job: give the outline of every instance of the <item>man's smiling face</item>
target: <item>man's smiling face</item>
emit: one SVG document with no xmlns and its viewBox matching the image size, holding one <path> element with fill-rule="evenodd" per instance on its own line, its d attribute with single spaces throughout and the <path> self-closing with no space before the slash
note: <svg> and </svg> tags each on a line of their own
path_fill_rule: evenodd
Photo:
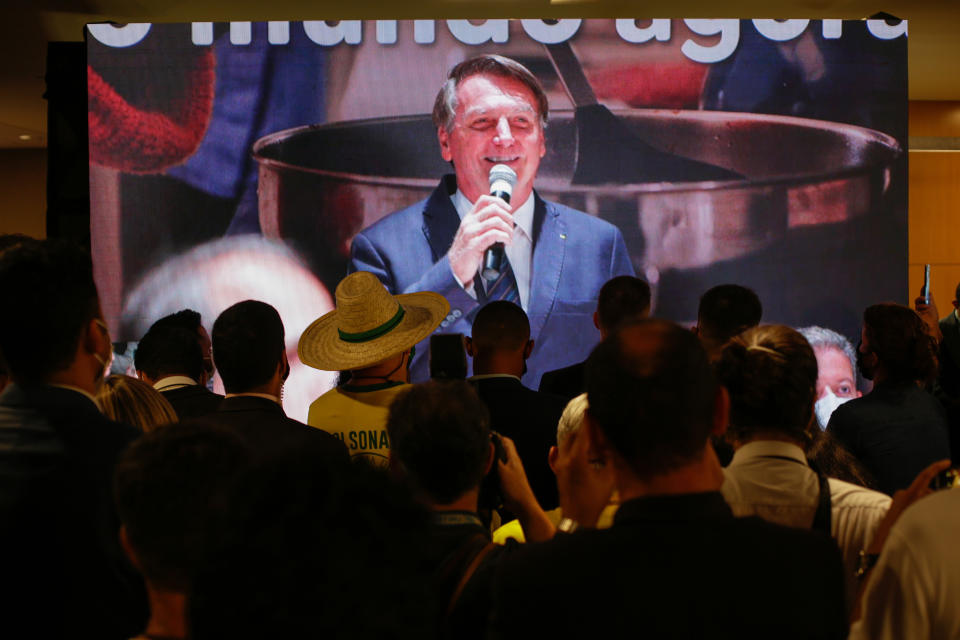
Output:
<svg viewBox="0 0 960 640">
<path fill-rule="evenodd" d="M 496 164 L 508 165 L 517 173 L 518 178 L 511 200 L 513 207 L 522 204 L 530 194 L 539 164 L 546 151 L 543 131 L 533 92 L 522 82 L 512 77 L 483 74 L 470 76 L 459 83 L 456 90 L 456 110 L 451 131 L 441 127 L 437 131 L 443 158 L 454 163 L 459 188 L 470 201 L 475 202 L 480 196 L 489 192 L 489 170 Z"/>
</svg>

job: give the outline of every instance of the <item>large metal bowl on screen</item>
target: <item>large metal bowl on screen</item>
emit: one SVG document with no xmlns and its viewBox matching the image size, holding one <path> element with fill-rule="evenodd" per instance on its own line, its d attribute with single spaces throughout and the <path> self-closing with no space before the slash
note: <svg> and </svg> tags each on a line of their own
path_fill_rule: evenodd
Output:
<svg viewBox="0 0 960 640">
<path fill-rule="evenodd" d="M 846 124 L 791 117 L 721 112 L 623 109 L 613 111 L 638 137 L 660 150 L 730 169 L 746 177 L 740 180 L 718 181 L 644 182 L 642 174 L 629 184 L 571 185 L 576 159 L 576 132 L 571 111 L 552 112 L 546 134 L 547 150 L 535 184 L 541 195 L 614 222 L 622 229 L 637 271 L 692 268 L 743 256 L 768 246 L 796 227 L 839 222 L 881 211 L 880 203 L 890 181 L 890 167 L 902 151 L 895 139 L 880 132 Z M 343 274 L 350 241 L 358 231 L 391 212 L 428 196 L 451 167 L 440 158 L 435 129 L 428 115 L 343 122 L 298 128 L 267 135 L 254 145 L 254 156 L 259 164 L 259 219 L 265 234 L 290 241 L 311 258 L 322 276 L 336 283 Z"/>
</svg>

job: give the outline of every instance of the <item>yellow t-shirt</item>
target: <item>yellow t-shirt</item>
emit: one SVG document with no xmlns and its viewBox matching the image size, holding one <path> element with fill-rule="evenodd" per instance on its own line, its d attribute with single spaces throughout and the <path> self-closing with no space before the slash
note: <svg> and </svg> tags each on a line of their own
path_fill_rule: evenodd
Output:
<svg viewBox="0 0 960 640">
<path fill-rule="evenodd" d="M 378 465 L 386 465 L 389 458 L 389 439 L 385 427 L 390 405 L 397 396 L 410 387 L 407 383 L 384 388 L 378 385 L 367 391 L 357 387 L 337 387 L 316 399 L 309 407 L 307 423 L 311 426 L 321 429 L 335 436 L 344 443 L 353 459 L 361 458 Z"/>
</svg>

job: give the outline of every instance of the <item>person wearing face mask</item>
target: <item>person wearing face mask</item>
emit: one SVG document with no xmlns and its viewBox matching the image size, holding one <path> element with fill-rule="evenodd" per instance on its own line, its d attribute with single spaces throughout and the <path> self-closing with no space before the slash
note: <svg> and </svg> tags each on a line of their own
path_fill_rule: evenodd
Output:
<svg viewBox="0 0 960 640">
<path fill-rule="evenodd" d="M 863 377 L 874 382 L 874 390 L 861 398 L 854 399 L 840 407 L 832 414 L 827 428 L 866 468 L 877 481 L 877 489 L 889 495 L 907 487 L 922 470 L 934 462 L 950 457 L 947 421 L 942 405 L 923 387 L 934 381 L 938 368 L 935 340 L 930 336 L 927 326 L 915 311 L 897 304 L 876 304 L 865 309 L 860 344 L 857 351 L 857 365 Z"/>
<path fill-rule="evenodd" d="M 386 425 L 390 404 L 409 384 L 409 371 L 416 344 L 430 335 L 449 313 L 450 305 L 443 296 L 431 292 L 391 295 L 374 274 L 358 270 L 340 281 L 335 291 L 336 308 L 313 322 L 302 334 L 298 346 L 298 356 L 302 363 L 320 370 L 346 372 L 339 385 L 317 398 L 309 407 L 308 424 L 334 435 L 346 445 L 352 457 L 383 466 L 389 463 L 389 440 Z"/>
<path fill-rule="evenodd" d="M 811 446 L 820 433 L 814 422 L 813 410 L 818 368 L 814 351 L 800 333 L 783 325 L 767 325 L 750 329 L 735 337 L 724 346 L 715 365 L 718 378 L 730 394 L 730 417 L 726 436 L 733 444 L 735 451 L 732 461 L 725 469 L 721 492 L 736 516 L 757 516 L 780 525 L 817 530 L 833 538 L 842 552 L 848 609 L 853 604 L 857 591 L 856 571 L 860 550 L 868 547 L 890 505 L 890 497 L 831 477 L 809 460 Z"/>
<path fill-rule="evenodd" d="M 106 373 L 112 353 L 109 331 L 103 320 L 89 254 L 67 242 L 26 240 L 0 254 L 0 347 L 12 381 L 0 397 L 0 547 L 6 555 L 0 575 L 0 617 L 6 630 L 30 629 L 30 637 L 83 636 L 126 639 L 141 631 L 147 615 L 146 597 L 141 578 L 125 558 L 118 542 L 119 523 L 111 497 L 111 476 L 119 455 L 140 433 L 133 427 L 109 420 L 100 411 L 94 397 Z"/>
<path fill-rule="evenodd" d="M 281 404 L 282 389 L 291 371 L 285 347 L 285 330 L 277 310 L 269 304 L 254 299 L 233 304 L 219 315 L 213 325 L 212 338 L 213 357 L 224 384 L 226 394 L 217 411 L 198 418 L 197 422 L 222 426 L 240 435 L 256 453 L 267 458 L 292 452 L 316 458 L 319 464 L 347 464 L 348 456 L 343 444 L 328 434 L 310 428 L 306 425 L 287 416 Z"/>
<path fill-rule="evenodd" d="M 818 326 L 808 326 L 798 330 L 813 348 L 817 361 L 818 370 L 815 411 L 819 427 L 825 430 L 833 410 L 852 399 L 862 397 L 862 392 L 857 388 L 856 369 L 856 357 L 854 347 L 846 337 L 830 329 Z"/>
</svg>

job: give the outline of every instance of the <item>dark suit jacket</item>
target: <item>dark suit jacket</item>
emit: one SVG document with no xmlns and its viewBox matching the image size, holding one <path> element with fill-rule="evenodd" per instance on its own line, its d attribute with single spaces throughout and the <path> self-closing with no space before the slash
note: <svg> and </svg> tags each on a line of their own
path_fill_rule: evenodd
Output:
<svg viewBox="0 0 960 640">
<path fill-rule="evenodd" d="M 0 567 L 0 636 L 47 638 L 86 637 L 126 639 L 142 632 L 148 613 L 143 581 L 127 560 L 118 541 L 119 522 L 111 495 L 115 462 L 124 448 L 140 434 L 135 428 L 108 420 L 90 399 L 79 392 L 58 387 L 11 384 L 0 397 L 0 547 L 5 555 Z"/>
<path fill-rule="evenodd" d="M 940 319 L 939 324 L 943 337 L 941 344 L 940 363 L 940 373 L 939 380 L 942 391 L 949 396 L 960 400 L 960 323 L 952 311 L 948 316 Z"/>
<path fill-rule="evenodd" d="M 952 311 L 947 317 L 941 319 L 939 324 L 943 337 L 940 348 L 939 374 L 937 388 L 937 396 L 946 410 L 950 434 L 951 455 L 954 465 L 960 465 L 960 323 Z"/>
<path fill-rule="evenodd" d="M 597 218 L 562 205 L 543 200 L 534 192 L 535 202 L 533 239 L 532 276 L 527 313 L 535 346 L 528 363 L 529 370 L 522 380 L 535 389 L 543 372 L 587 356 L 598 338 L 592 319 L 598 293 L 603 284 L 614 276 L 635 274 L 622 235 L 617 227 Z M 437 331 L 470 335 L 474 315 L 486 301 L 478 276 L 473 286 L 479 297 L 474 300 L 456 283 L 446 256 L 461 221 L 449 195 L 457 190 L 454 176 L 446 176 L 428 199 L 391 214 L 358 234 L 352 242 L 350 271 L 365 270 L 376 275 L 393 294 L 427 291 L 440 292 L 450 303 L 452 309 Z M 428 347 L 423 343 L 417 350 L 412 367 L 412 381 L 419 382 L 428 379 Z"/>
<path fill-rule="evenodd" d="M 212 392 L 200 385 L 190 385 L 185 387 L 162 391 L 162 395 L 170 402 L 181 421 L 215 412 L 225 397 Z"/>
<path fill-rule="evenodd" d="M 514 440 L 519 455 L 534 493 L 544 510 L 558 507 L 556 478 L 549 466 L 547 458 L 550 447 L 556 444 L 557 425 L 566 403 L 562 398 L 532 390 L 522 385 L 520 381 L 512 377 L 499 377 L 470 380 L 490 412 L 492 429 Z"/>
<path fill-rule="evenodd" d="M 340 440 L 321 430 L 311 427 L 288 417 L 279 404 L 269 399 L 255 396 L 236 396 L 225 398 L 221 403 L 218 411 L 196 419 L 206 424 L 215 424 L 233 430 L 246 440 L 259 456 L 270 458 L 279 455 L 311 456 L 331 464 L 349 464 L 349 456 L 346 448 Z"/>
<path fill-rule="evenodd" d="M 495 583 L 491 638 L 752 638 L 846 638 L 847 633 L 841 556 L 833 540 L 812 532 L 781 527 L 753 518 L 734 518 L 719 492 L 635 499 L 621 505 L 610 530 L 582 530 L 539 544 L 530 544 L 503 559 Z"/>
<path fill-rule="evenodd" d="M 876 385 L 868 395 L 850 401 L 837 408 L 831 416 L 827 428 L 866 468 L 876 480 L 878 490 L 890 495 L 910 485 L 918 473 L 933 462 L 950 457 L 948 430 L 945 412 L 939 402 L 929 393 L 912 383 L 886 383 Z"/>
<path fill-rule="evenodd" d="M 541 392 L 549 393 L 570 400 L 586 391 L 585 380 L 587 362 L 583 361 L 564 368 L 546 372 L 542 376 L 539 388 Z"/>
</svg>

